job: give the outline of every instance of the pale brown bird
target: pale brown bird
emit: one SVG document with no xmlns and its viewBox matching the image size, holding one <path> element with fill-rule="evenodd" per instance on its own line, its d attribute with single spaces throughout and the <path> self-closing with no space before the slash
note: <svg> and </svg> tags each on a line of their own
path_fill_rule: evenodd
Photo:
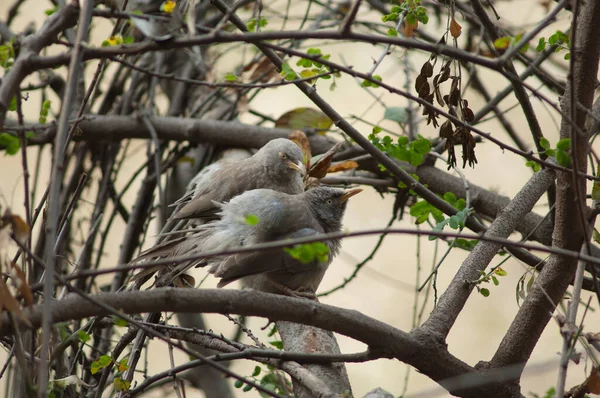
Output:
<svg viewBox="0 0 600 398">
<path fill-rule="evenodd" d="M 288 139 L 281 138 L 270 141 L 251 157 L 234 161 L 222 161 L 209 166 L 205 172 L 199 174 L 196 180 L 190 183 L 196 186 L 187 196 L 175 203 L 180 204 L 192 196 L 190 201 L 172 216 L 176 219 L 203 218 L 214 216 L 217 209 L 214 202 L 227 202 L 232 198 L 246 191 L 261 188 L 270 189 L 290 194 L 297 194 L 304 191 L 303 177 L 306 172 L 302 152 L 296 144 Z"/>
<path fill-rule="evenodd" d="M 250 246 L 261 243 L 293 239 L 340 231 L 348 199 L 363 190 L 359 189 L 344 190 L 325 186 L 321 186 L 299 194 L 293 195 L 266 189 L 251 190 L 233 198 L 229 203 L 219 204 L 221 219 L 199 226 L 195 232 L 148 251 L 139 259 L 151 259 L 198 254 L 204 252 Z M 209 272 L 220 278 L 219 288 L 240 279 L 243 286 L 267 292 L 314 296 L 326 270 L 339 249 L 340 239 L 325 240 L 326 252 L 306 259 L 299 259 L 281 248 L 217 257 L 203 258 L 178 265 L 177 271 L 182 272 L 194 266 L 209 266 Z"/>
</svg>

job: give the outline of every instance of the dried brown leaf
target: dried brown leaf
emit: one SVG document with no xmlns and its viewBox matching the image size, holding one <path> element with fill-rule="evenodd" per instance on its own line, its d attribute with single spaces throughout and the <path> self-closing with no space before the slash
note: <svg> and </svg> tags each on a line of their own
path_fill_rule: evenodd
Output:
<svg viewBox="0 0 600 398">
<path fill-rule="evenodd" d="M 461 35 L 462 27 L 453 17 L 450 24 L 450 31 L 451 35 L 455 38 L 457 38 Z"/>
<path fill-rule="evenodd" d="M 309 170 L 311 157 L 312 157 L 310 143 L 305 133 L 299 130 L 295 130 L 290 134 L 289 139 L 297 144 L 300 148 L 303 154 L 303 158 L 304 158 L 303 162 L 308 170 Z"/>
<path fill-rule="evenodd" d="M 338 172 L 355 169 L 359 166 L 358 163 L 352 160 L 347 160 L 336 164 L 329 167 L 328 172 L 329 173 L 333 173 Z"/>
<path fill-rule="evenodd" d="M 14 298 L 4 280 L 0 279 L 0 312 L 4 309 L 14 315 L 19 317 L 27 326 L 31 327 L 31 324 L 27 318 L 23 313 L 17 300 Z"/>
<path fill-rule="evenodd" d="M 314 165 L 309 169 L 308 176 L 318 178 L 318 179 L 323 178 L 326 176 L 330 167 L 332 159 L 342 145 L 339 141 L 314 163 Z"/>
<path fill-rule="evenodd" d="M 259 82 L 266 83 L 276 78 L 279 78 L 280 76 L 272 62 L 265 56 L 264 56 L 256 62 L 251 63 L 245 66 L 243 70 L 242 76 L 244 81 L 249 82 Z"/>
<path fill-rule="evenodd" d="M 17 266 L 13 261 L 12 265 L 14 273 L 16 277 L 15 284 L 17 288 L 23 297 L 25 301 L 26 306 L 31 307 L 33 304 L 33 297 L 32 292 L 29 285 L 28 286 L 27 280 L 25 274 L 18 265 Z"/>
<path fill-rule="evenodd" d="M 423 65 L 421 69 L 420 75 L 421 75 L 427 78 L 433 76 L 433 66 L 430 61 L 426 61 Z"/>
</svg>

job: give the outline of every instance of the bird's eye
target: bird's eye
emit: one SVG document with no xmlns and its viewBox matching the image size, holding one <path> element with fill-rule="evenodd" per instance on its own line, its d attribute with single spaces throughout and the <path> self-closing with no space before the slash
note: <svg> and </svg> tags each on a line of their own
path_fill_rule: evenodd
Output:
<svg viewBox="0 0 600 398">
<path fill-rule="evenodd" d="M 327 202 L 327 204 L 332 204 L 333 203 L 332 199 L 328 199 Z"/>
<path fill-rule="evenodd" d="M 280 154 L 280 156 L 282 160 L 286 160 L 287 158 L 288 157 L 284 154 Z"/>
</svg>

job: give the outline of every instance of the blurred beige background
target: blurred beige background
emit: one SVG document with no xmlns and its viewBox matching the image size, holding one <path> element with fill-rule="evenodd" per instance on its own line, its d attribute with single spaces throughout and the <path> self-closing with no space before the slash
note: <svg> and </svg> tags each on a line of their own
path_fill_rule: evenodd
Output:
<svg viewBox="0 0 600 398">
<path fill-rule="evenodd" d="M 377 255 L 345 289 L 321 299 L 323 303 L 356 310 L 408 332 L 411 328 L 416 297 L 420 306 L 426 295 L 414 293 L 418 268 L 423 281 L 432 266 L 436 245 L 425 238 L 420 240 L 411 236 L 388 236 Z M 517 281 L 528 269 L 510 259 L 503 267 L 508 273 L 497 287 L 490 284 L 491 296 L 486 298 L 474 292 L 448 338 L 449 351 L 471 365 L 491 358 L 518 308 L 515 296 Z M 474 168 L 462 171 L 471 182 L 512 197 L 531 175 L 523 160 L 508 152 L 504 152 L 489 142 L 484 142 L 475 148 L 479 164 Z M 531 391 L 541 395 L 556 383 L 558 356 L 562 341 L 555 323 L 551 321 L 533 354 L 522 380 L 522 392 L 527 395 Z M 344 116 L 356 115 L 395 131 L 399 128 L 392 122 L 381 122 L 384 108 L 373 100 L 351 77 L 345 76 L 338 80 L 338 89 L 330 91 L 328 82 L 322 81 L 317 86 L 320 93 Z M 379 360 L 367 363 L 347 365 L 352 386 L 357 397 L 376 387 L 381 387 L 399 397 L 405 386 L 406 365 L 394 360 Z M 350 201 L 345 221 L 348 231 L 384 227 L 390 217 L 393 197 L 381 198 L 373 189 L 368 189 Z M 376 236 L 346 239 L 342 252 L 332 265 L 321 286 L 321 292 L 335 286 L 352 273 L 354 266 L 369 254 L 377 240 Z M 2 206 L 10 205 L 15 214 L 23 214 L 23 179 L 20 156 L 2 156 L 0 160 L 0 189 Z M 265 90 L 252 102 L 252 106 L 274 117 L 299 106 L 313 106 L 293 85 L 277 89 Z M 325 52 L 331 54 L 331 60 L 346 63 L 361 71 L 368 71 L 383 50 L 367 44 L 318 45 Z M 503 20 L 514 24 L 525 23 L 531 26 L 544 17 L 545 11 L 536 1 L 496 2 L 496 7 Z M 403 63 L 404 50 L 396 48 L 384 61 L 377 71 L 385 81 L 403 87 L 405 79 Z M 51 3 L 43 0 L 27 0 L 13 28 L 21 28 L 33 19 L 38 29 L 45 18 L 44 10 L 52 7 Z M 407 395 L 420 393 L 430 397 L 448 395 L 431 381 L 413 370 L 409 375 Z M 438 293 L 442 293 L 467 253 L 454 249 L 442 267 L 438 279 Z M 556 142 L 559 118 L 534 99 L 534 104 L 544 132 L 551 142 Z M 153 341 L 149 364 L 149 374 L 164 370 L 168 362 L 168 349 L 164 343 Z M 110 236 L 103 266 L 115 266 L 120 243 L 122 223 L 115 223 Z M 137 168 L 144 156 L 144 141 L 134 143 L 138 156 L 127 157 L 120 184 Z M 528 128 L 518 107 L 507 114 L 519 133 L 527 142 L 531 141 Z M 222 316 L 207 315 L 210 327 L 227 335 L 233 334 L 234 326 Z M 567 385 L 572 386 L 585 380 L 586 366 L 570 364 Z M 106 37 L 109 25 L 105 20 L 93 24 L 92 44 L 99 45 Z M 380 90 L 371 90 L 388 106 L 407 106 L 406 100 Z M 220 76 L 232 70 L 240 61 L 228 55 L 215 66 L 215 75 Z M 342 352 L 349 353 L 365 350 L 365 345 L 339 335 Z M 28 120 L 36 120 L 39 110 L 39 98 L 33 95 L 24 104 Z M 492 94 L 508 83 L 497 74 L 483 72 L 484 81 L 492 85 Z M 47 149 L 42 155 L 44 164 L 38 187 L 38 198 L 48 181 L 49 153 Z M 597 304 L 594 300 L 586 321 L 589 331 L 599 324 Z M 249 376 L 256 363 L 238 361 L 232 369 Z M 502 139 L 507 139 L 495 122 L 487 122 L 480 127 Z M 379 16 L 363 5 L 359 14 L 361 20 L 379 20 Z M 482 100 L 471 92 L 465 96 L 475 111 L 482 106 Z M 251 320 L 252 328 L 266 343 L 267 339 L 258 329 L 267 323 L 264 319 Z M 426 137 L 435 138 L 438 132 L 421 122 L 419 132 Z M 410 61 L 417 69 L 423 63 L 426 54 L 410 53 Z M 283 10 L 287 3 L 281 0 L 265 5 L 265 16 L 272 9 Z M 175 396 L 171 386 L 146 396 Z M 0 1 L 0 18 L 4 19 L 12 1 Z M 38 149 L 32 147 L 28 152 L 30 168 L 34 167 Z M 397 222 L 395 226 L 410 227 L 414 223 L 408 215 L 403 222 Z M 366 135 L 372 130 L 369 126 L 359 123 L 355 126 Z M 135 197 L 135 186 L 123 200 L 130 204 Z M 505 109 L 517 102 L 512 96 L 500 106 Z M 95 70 L 96 62 L 90 62 L 86 68 L 87 76 Z M 280 19 L 272 18 L 267 29 L 275 29 Z M 255 390 L 244 394 L 240 389 L 238 396 L 257 397 Z M 547 209 L 544 196 L 539 205 L 540 213 Z M 177 363 L 183 363 L 188 359 L 185 355 L 176 355 Z M 81 209 L 92 211 L 93 203 L 83 203 Z M 423 317 L 428 316 L 433 300 L 431 296 Z M 203 286 L 212 287 L 217 284 L 209 277 Z M 560 25 L 565 27 L 568 15 L 561 14 Z M 437 252 L 442 255 L 447 246 L 441 242 Z M 86 224 L 80 226 L 82 237 L 87 236 Z M 56 113 L 58 100 L 53 98 L 52 110 Z M 253 117 L 243 116 L 241 121 L 252 122 Z M 496 265 L 503 258 L 496 258 L 491 265 Z M 187 396 L 199 396 L 190 389 Z M 199 269 L 197 281 L 205 274 Z M 427 31 L 435 31 L 434 26 L 426 26 Z M 92 175 L 95 184 L 100 175 Z M 555 101 L 559 100 L 554 94 L 548 94 Z M 420 243 L 420 257 L 415 256 Z M 1 352 L 0 359 L 5 358 L 6 352 Z M 584 294 L 582 300 L 587 301 L 588 295 Z M 147 246 L 154 241 L 150 236 Z"/>
</svg>

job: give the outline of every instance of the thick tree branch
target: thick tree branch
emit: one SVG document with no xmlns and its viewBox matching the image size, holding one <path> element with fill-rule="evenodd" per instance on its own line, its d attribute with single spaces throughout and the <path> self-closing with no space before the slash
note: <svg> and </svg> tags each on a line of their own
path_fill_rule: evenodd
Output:
<svg viewBox="0 0 600 398">
<path fill-rule="evenodd" d="M 475 285 L 472 282 L 480 278 L 480 271 L 484 270 L 500 249 L 501 245 L 489 242 L 479 241 L 475 248 L 466 258 L 429 318 L 422 327 L 445 339 L 461 311 Z M 554 182 L 555 172 L 547 169 L 533 175 L 526 185 L 519 192 L 506 208 L 502 210 L 484 235 L 503 238 L 507 238 L 514 230 L 525 214 L 529 213 L 539 199 Z"/>
<path fill-rule="evenodd" d="M 162 288 L 146 291 L 133 291 L 92 295 L 93 299 L 113 308 L 119 308 L 125 313 L 132 314 L 163 311 L 178 312 L 195 312 L 233 314 L 264 317 L 274 320 L 282 320 L 310 325 L 342 334 L 358 340 L 368 345 L 374 357 L 389 358 L 396 358 L 413 366 L 444 386 L 444 380 L 471 373 L 474 378 L 485 377 L 485 371 L 479 372 L 450 354 L 446 349 L 445 345 L 436 343 L 425 334 L 416 332 L 408 334 L 391 326 L 356 311 L 339 308 L 307 300 L 253 291 L 235 290 Z M 77 320 L 93 316 L 106 316 L 111 314 L 106 308 L 98 306 L 88 300 L 82 300 L 79 295 L 70 295 L 64 299 L 51 304 L 52 320 L 57 323 L 72 320 Z M 497 385 L 493 387 L 482 385 L 468 389 L 454 385 L 451 392 L 462 397 L 499 397 L 521 397 L 509 386 Z M 30 310 L 23 311 L 34 328 L 39 327 L 42 317 L 42 307 L 35 306 Z M 0 336 L 5 336 L 11 333 L 11 322 L 4 314 L 0 328 Z M 20 321 L 20 327 L 27 327 Z"/>
<path fill-rule="evenodd" d="M 37 55 L 43 48 L 47 46 L 55 40 L 57 35 L 65 29 L 74 26 L 77 21 L 79 6 L 77 1 L 72 1 L 61 8 L 60 12 L 53 14 L 39 31 L 25 39 L 23 43 L 19 54 L 10 70 L 2 80 L 0 86 L 0 127 L 4 124 L 5 115 L 11 100 L 17 92 L 20 84 L 27 75 L 36 69 L 32 61 L 33 57 Z M 71 55 L 67 55 L 64 60 L 64 65 L 67 65 L 71 59 Z"/>
<path fill-rule="evenodd" d="M 501 367 L 514 364 L 524 367 L 538 341 L 541 334 L 574 275 L 577 264 L 576 260 L 552 255 L 533 286 L 503 339 L 491 362 L 492 367 Z M 591 110 L 594 91 L 594 85 L 589 83 L 596 81 L 600 51 L 600 43 L 597 39 L 600 34 L 600 1 L 587 1 L 582 3 L 576 34 L 577 39 L 572 50 L 575 54 L 575 64 L 572 72 L 576 86 L 569 85 L 563 98 L 563 114 L 569 114 L 571 93 L 574 89 L 574 98 L 586 108 Z M 555 227 L 553 237 L 553 246 L 562 249 L 579 250 L 583 241 L 582 229 L 587 226 L 581 224 L 577 208 L 577 201 L 585 197 L 585 192 L 574 190 L 572 174 L 560 172 L 558 176 Z M 581 170 L 586 168 L 586 159 L 588 148 L 587 140 L 581 137 L 572 143 L 577 146 L 578 159 L 573 159 Z M 570 138 L 571 126 L 563 119 L 561 126 L 561 138 Z M 578 109 L 576 117 L 577 125 L 581 128 L 585 126 L 586 112 Z M 580 187 L 585 187 L 584 183 L 580 182 Z"/>
<path fill-rule="evenodd" d="M 244 124 L 239 122 L 183 118 L 164 116 L 154 116 L 149 118 L 160 140 L 187 141 L 194 143 L 209 143 L 226 147 L 259 148 L 274 138 L 288 138 L 292 130 L 279 128 L 273 128 Z M 106 141 L 116 141 L 124 139 L 147 139 L 151 138 L 142 121 L 132 116 L 110 115 L 112 116 L 88 115 L 79 124 L 82 134 L 73 136 L 73 140 Z M 326 152 L 333 144 L 331 140 L 321 135 L 307 133 L 314 154 Z M 27 141 L 31 145 L 37 145 L 52 142 L 56 133 L 56 127 L 50 127 L 43 133 Z"/>
</svg>

